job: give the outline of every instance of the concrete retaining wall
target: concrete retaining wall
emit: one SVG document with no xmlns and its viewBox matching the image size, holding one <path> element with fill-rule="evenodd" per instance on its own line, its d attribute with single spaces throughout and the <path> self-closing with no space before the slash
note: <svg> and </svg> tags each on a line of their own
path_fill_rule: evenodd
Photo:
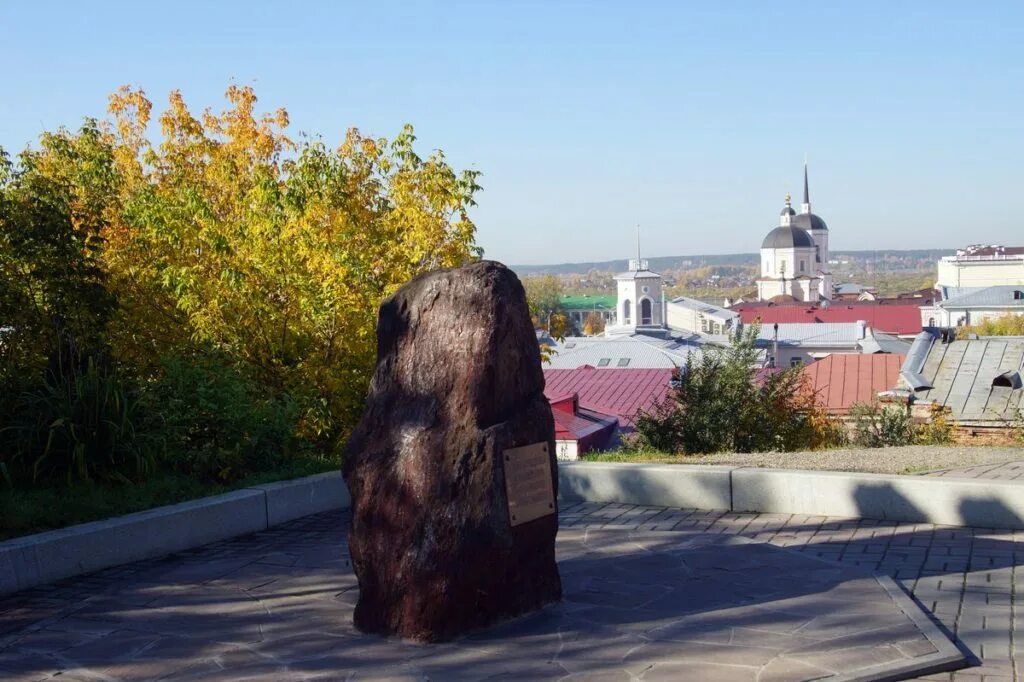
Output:
<svg viewBox="0 0 1024 682">
<path fill-rule="evenodd" d="M 559 462 L 559 491 L 561 497 L 598 501 L 713 510 L 731 510 L 731 487 L 730 476 L 734 467 L 713 465 L 691 466 L 593 462 Z"/>
<path fill-rule="evenodd" d="M 560 495 L 563 499 L 744 512 L 762 512 L 862 518 L 1005 529 L 1024 529 L 1024 482 L 813 471 L 779 470 L 723 466 L 572 462 L 560 464 Z M 0 543 L 0 595 L 121 564 L 164 555 L 264 529 L 306 515 L 350 507 L 350 496 L 339 473 L 333 472 L 296 480 L 263 485 L 212 497 L 16 539 Z"/>
<path fill-rule="evenodd" d="M 264 485 L 160 508 L 15 539 L 0 543 L 0 595 L 121 564 L 161 556 L 225 539 L 258 531 L 303 516 L 350 506 L 350 497 L 339 471 L 294 480 Z"/>
<path fill-rule="evenodd" d="M 1024 529 L 1024 486 L 1023 482 L 819 471 L 781 470 L 741 467 L 580 462 L 560 465 L 560 495 L 566 499 L 705 509 L 864 518 L 905 522 L 918 522 L 983 528 Z"/>
<path fill-rule="evenodd" d="M 857 473 L 739 468 L 732 472 L 733 510 L 852 517 L 987 528 L 1024 529 L 1024 484 L 1012 481 L 944 478 Z"/>
</svg>

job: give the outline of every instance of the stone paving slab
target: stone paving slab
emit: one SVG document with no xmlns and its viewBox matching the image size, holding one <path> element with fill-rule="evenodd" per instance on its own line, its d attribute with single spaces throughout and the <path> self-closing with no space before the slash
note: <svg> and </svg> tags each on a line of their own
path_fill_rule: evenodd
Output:
<svg viewBox="0 0 1024 682">
<path fill-rule="evenodd" d="M 1008 463 L 977 465 L 968 467 L 930 471 L 921 475 L 949 478 L 982 479 L 991 480 L 1018 481 L 1024 484 L 1024 461 L 1013 461 Z"/>
<path fill-rule="evenodd" d="M 788 515 L 746 514 L 585 503 L 564 508 L 558 548 L 567 597 L 561 605 L 451 644 L 419 646 L 364 636 L 351 630 L 350 614 L 357 590 L 344 549 L 345 520 L 335 513 L 308 517 L 268 531 L 204 547 L 163 560 L 142 562 L 0 599 L 0 679 L 114 679 L 346 679 L 412 679 L 794 679 L 837 678 L 834 668 L 854 666 L 878 678 L 877 664 L 892 665 L 934 656 L 944 638 L 922 633 L 922 623 L 943 624 L 971 657 L 975 667 L 922 679 L 1011 680 L 1017 675 L 1015 649 L 1022 623 L 1016 615 L 1016 566 L 1024 561 L 1021 533 Z M 935 615 L 932 620 L 900 600 L 900 583 Z M 889 582 L 870 576 L 872 570 L 895 577 Z"/>
</svg>

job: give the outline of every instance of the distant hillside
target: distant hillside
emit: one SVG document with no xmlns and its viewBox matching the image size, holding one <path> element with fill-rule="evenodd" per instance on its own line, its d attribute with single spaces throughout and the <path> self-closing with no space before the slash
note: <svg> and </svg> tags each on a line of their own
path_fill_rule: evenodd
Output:
<svg viewBox="0 0 1024 682">
<path fill-rule="evenodd" d="M 757 265 L 759 261 L 759 253 L 653 257 L 647 258 L 650 268 L 655 271 L 666 271 L 716 265 Z M 591 271 L 608 272 L 624 271 L 628 266 L 628 261 L 624 259 L 599 262 L 568 263 L 545 265 L 511 265 L 511 269 L 520 275 L 557 274 L 584 274 Z M 937 260 L 942 256 L 955 254 L 955 249 L 936 249 L 896 250 L 875 250 L 837 251 L 830 254 L 833 259 L 849 258 L 855 260 L 868 261 L 917 260 L 921 259 Z"/>
</svg>

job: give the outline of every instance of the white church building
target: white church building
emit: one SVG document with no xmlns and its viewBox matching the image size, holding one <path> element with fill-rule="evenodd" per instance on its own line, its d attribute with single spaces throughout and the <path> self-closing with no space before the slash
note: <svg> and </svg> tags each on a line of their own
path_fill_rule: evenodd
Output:
<svg viewBox="0 0 1024 682">
<path fill-rule="evenodd" d="M 666 329 L 666 302 L 663 292 L 663 279 L 661 275 L 651 271 L 647 260 L 638 258 L 629 261 L 628 271 L 616 275 L 617 293 L 616 323 L 606 329 L 606 335 L 632 334 L 642 332 L 659 332 Z"/>
<path fill-rule="evenodd" d="M 765 236 L 760 251 L 760 276 L 757 281 L 758 299 L 763 301 L 774 300 L 793 300 L 801 302 L 816 302 L 832 299 L 833 284 L 832 275 L 828 270 L 828 229 L 824 220 L 811 212 L 808 183 L 807 168 L 805 163 L 804 172 L 804 198 L 799 215 L 792 209 L 790 195 L 786 195 L 784 207 L 780 214 L 779 225 Z"/>
</svg>

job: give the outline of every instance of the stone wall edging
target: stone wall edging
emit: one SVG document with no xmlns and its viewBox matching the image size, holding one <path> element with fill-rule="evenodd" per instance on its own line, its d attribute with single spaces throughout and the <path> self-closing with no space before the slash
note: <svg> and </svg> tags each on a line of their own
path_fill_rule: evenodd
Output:
<svg viewBox="0 0 1024 682">
<path fill-rule="evenodd" d="M 340 472 L 330 472 L 293 480 L 250 487 L 227 493 L 0 542 L 0 596 L 70 577 L 136 561 L 154 558 L 261 530 L 300 517 L 350 506 L 350 498 Z"/>
<path fill-rule="evenodd" d="M 867 473 L 774 469 L 734 466 L 573 462 L 560 465 L 560 489 L 565 499 L 744 512 L 797 514 L 1002 529 L 1024 530 L 1024 482 L 945 478 Z"/>
</svg>

